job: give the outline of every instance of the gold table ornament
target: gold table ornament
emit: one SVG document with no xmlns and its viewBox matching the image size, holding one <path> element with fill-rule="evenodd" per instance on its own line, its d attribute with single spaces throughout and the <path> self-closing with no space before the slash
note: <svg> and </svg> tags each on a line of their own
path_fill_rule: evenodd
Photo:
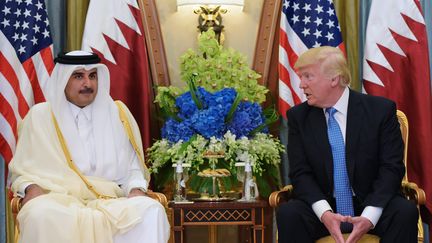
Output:
<svg viewBox="0 0 432 243">
<path fill-rule="evenodd" d="M 194 198 L 193 201 L 231 201 L 235 198 L 225 197 L 221 197 L 216 191 L 216 184 L 218 178 L 227 177 L 231 176 L 231 172 L 227 169 L 223 168 L 216 168 L 218 160 L 224 158 L 225 156 L 223 152 L 218 152 L 206 151 L 203 156 L 203 157 L 208 159 L 209 161 L 210 168 L 199 172 L 197 176 L 203 177 L 212 178 L 212 194 L 210 195 L 206 193 L 202 193 L 199 198 Z"/>
</svg>

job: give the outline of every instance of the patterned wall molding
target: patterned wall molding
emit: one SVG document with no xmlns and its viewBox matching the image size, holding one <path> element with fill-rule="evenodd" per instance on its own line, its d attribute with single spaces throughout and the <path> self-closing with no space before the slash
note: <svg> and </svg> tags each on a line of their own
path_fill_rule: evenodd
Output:
<svg viewBox="0 0 432 243">
<path fill-rule="evenodd" d="M 272 56 L 277 56 L 277 53 L 273 53 L 278 50 L 274 48 L 275 38 L 278 36 L 279 26 L 280 5 L 282 0 L 265 0 L 263 5 L 260 23 L 257 38 L 254 58 L 253 63 L 253 69 L 262 75 L 261 79 L 259 81 L 263 86 L 268 86 L 271 67 L 272 61 Z"/>
<path fill-rule="evenodd" d="M 160 24 L 157 10 L 155 0 L 138 0 L 138 2 L 141 12 L 145 34 L 146 41 L 153 84 L 156 85 L 166 86 L 170 85 L 170 81 L 167 62 Z"/>
</svg>

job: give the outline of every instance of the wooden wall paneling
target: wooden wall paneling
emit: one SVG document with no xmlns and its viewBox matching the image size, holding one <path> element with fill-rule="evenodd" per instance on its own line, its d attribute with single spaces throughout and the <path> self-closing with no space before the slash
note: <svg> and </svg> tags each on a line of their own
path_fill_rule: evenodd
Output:
<svg viewBox="0 0 432 243">
<path fill-rule="evenodd" d="M 154 85 L 161 86 L 169 86 L 170 82 L 167 62 L 160 24 L 157 10 L 155 0 L 138 0 L 138 3 L 141 10 L 141 14 L 143 21 L 145 36 L 149 59 L 150 67 L 153 83 Z"/>
<path fill-rule="evenodd" d="M 266 83 L 265 84 L 266 86 L 269 90 L 269 94 L 266 101 L 267 101 L 265 105 L 268 105 L 275 104 L 277 109 L 278 103 L 279 89 L 279 75 L 278 71 L 279 59 L 279 27 L 275 33 L 275 37 L 271 47 L 272 48 L 271 57 L 270 55 L 269 65 Z M 277 23 L 279 23 L 280 18 L 281 14 L 279 12 L 278 16 L 278 20 Z"/>
<path fill-rule="evenodd" d="M 150 107 L 151 116 L 150 120 L 151 130 L 151 138 L 156 139 L 160 138 L 160 130 L 163 126 L 161 118 L 160 120 L 160 111 L 158 107 L 154 102 L 154 99 L 157 93 L 156 86 L 169 86 L 170 82 L 167 62 L 163 40 L 158 14 L 155 2 L 155 0 L 138 0 L 142 19 L 146 44 L 151 77 L 153 89 L 152 88 L 153 93 L 149 94 L 152 103 Z"/>
<path fill-rule="evenodd" d="M 279 40 L 275 39 L 279 30 L 279 21 L 278 21 L 280 13 L 281 0 L 264 0 L 260 22 L 257 38 L 255 51 L 253 63 L 253 69 L 262 75 L 259 81 L 263 86 L 268 86 L 269 82 L 269 72 L 270 74 L 272 56 L 277 56 L 277 47 L 274 51 L 274 42 Z"/>
</svg>

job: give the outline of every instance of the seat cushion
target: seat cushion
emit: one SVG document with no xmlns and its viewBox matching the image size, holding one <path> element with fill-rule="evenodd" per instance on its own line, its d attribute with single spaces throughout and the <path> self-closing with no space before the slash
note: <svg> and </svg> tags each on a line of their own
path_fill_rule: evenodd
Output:
<svg viewBox="0 0 432 243">
<path fill-rule="evenodd" d="M 370 234 L 366 234 L 357 242 L 360 243 L 378 243 L 380 239 L 378 236 Z M 333 243 L 335 242 L 331 236 L 325 236 L 327 237 L 320 238 L 320 239 L 315 242 L 317 243 Z M 349 234 L 345 233 L 347 234 L 343 234 L 345 240 L 348 238 Z"/>
</svg>

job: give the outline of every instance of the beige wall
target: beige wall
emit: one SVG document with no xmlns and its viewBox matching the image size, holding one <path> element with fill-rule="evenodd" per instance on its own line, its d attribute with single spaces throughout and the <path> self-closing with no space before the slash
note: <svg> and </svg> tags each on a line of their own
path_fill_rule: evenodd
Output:
<svg viewBox="0 0 432 243">
<path fill-rule="evenodd" d="M 171 84 L 178 86 L 185 84 L 179 78 L 179 57 L 189 48 L 197 49 L 197 35 L 198 15 L 194 14 L 192 8 L 188 7 L 177 9 L 176 0 L 158 0 L 156 1 L 167 59 Z M 247 57 L 250 67 L 252 63 L 263 2 L 265 0 L 245 0 L 245 5 L 242 12 L 229 10 L 227 13 L 222 15 L 225 28 L 225 37 L 224 48 L 230 47 L 239 51 Z"/>
</svg>

